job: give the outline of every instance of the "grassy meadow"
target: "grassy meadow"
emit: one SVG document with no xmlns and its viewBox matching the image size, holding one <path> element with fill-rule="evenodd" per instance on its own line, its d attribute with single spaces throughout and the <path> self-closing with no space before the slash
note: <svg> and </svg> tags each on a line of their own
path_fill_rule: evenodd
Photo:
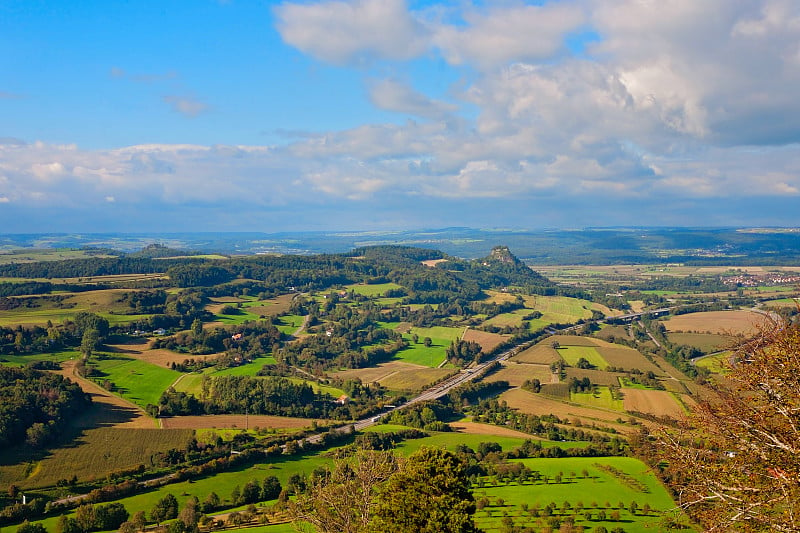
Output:
<svg viewBox="0 0 800 533">
<path fill-rule="evenodd" d="M 92 365 L 96 368 L 100 375 L 96 380 L 101 382 L 107 378 L 115 385 L 114 392 L 143 408 L 148 404 L 157 404 L 162 393 L 183 374 L 177 371 L 164 367 L 157 366 L 140 360 L 114 355 L 107 355 L 102 358 L 93 358 Z"/>
</svg>

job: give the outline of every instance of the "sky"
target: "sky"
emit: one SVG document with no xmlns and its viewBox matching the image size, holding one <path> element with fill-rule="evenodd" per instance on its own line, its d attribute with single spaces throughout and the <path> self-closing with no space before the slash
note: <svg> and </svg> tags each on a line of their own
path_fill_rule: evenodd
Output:
<svg viewBox="0 0 800 533">
<path fill-rule="evenodd" d="M 328 1 L 184 0 L 0 0 L 0 233 L 243 231 L 261 232 L 418 229 L 455 226 L 530 229 L 599 226 L 800 226 L 800 3 L 795 0 L 658 0 L 482 1 L 342 0 Z"/>
</svg>

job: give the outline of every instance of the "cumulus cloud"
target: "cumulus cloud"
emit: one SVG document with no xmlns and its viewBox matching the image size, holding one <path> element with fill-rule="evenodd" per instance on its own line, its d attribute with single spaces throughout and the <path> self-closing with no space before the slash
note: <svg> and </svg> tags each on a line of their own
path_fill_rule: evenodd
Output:
<svg viewBox="0 0 800 533">
<path fill-rule="evenodd" d="M 774 202 L 792 216 L 785 200 L 800 197 L 800 33 L 800 4 L 792 0 L 663 0 L 577 0 L 529 5 L 518 2 L 461 3 L 413 9 L 403 0 L 340 0 L 305 3 L 283 2 L 274 10 L 283 41 L 324 62 L 364 69 L 369 99 L 375 107 L 411 117 L 403 124 L 366 124 L 341 131 L 307 132 L 274 146 L 141 145 L 99 152 L 39 143 L 0 143 L 0 195 L 15 204 L 73 205 L 113 203 L 118 207 L 144 201 L 176 208 L 196 205 L 276 210 L 327 205 L 356 213 L 347 206 L 392 202 L 397 216 L 419 203 L 478 206 L 483 200 L 500 212 L 513 203 L 520 214 L 528 207 L 551 214 L 565 206 L 626 206 L 632 219 L 615 218 L 616 223 L 632 223 L 646 214 L 650 223 L 710 223 L 727 220 L 721 215 L 733 205 Z M 454 65 L 463 76 L 448 92 L 448 102 L 428 95 L 417 77 L 412 87 L 403 62 L 414 60 Z M 209 109 L 206 104 L 177 90 L 163 101 L 183 115 L 195 116 Z M 594 32 L 601 37 L 579 54 L 571 54 L 566 42 L 577 32 Z"/>
<path fill-rule="evenodd" d="M 431 45 L 440 50 L 449 63 L 456 65 L 469 64 L 486 70 L 513 61 L 521 61 L 547 59 L 565 51 L 565 36 L 581 27 L 587 19 L 583 10 L 577 3 L 548 3 L 541 6 L 505 4 L 469 9 L 463 14 L 464 25 L 440 24 L 432 28 Z"/>
</svg>

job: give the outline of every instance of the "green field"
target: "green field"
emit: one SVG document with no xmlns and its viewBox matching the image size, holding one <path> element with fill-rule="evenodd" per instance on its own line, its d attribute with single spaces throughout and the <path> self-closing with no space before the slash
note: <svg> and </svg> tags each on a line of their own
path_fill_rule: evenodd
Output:
<svg viewBox="0 0 800 533">
<path fill-rule="evenodd" d="M 557 350 L 559 354 L 569 366 L 576 366 L 580 358 L 584 358 L 597 369 L 604 369 L 608 366 L 608 362 L 602 357 L 597 348 L 588 346 L 560 346 Z"/>
<path fill-rule="evenodd" d="M 464 328 L 442 327 L 420 328 L 415 327 L 402 336 L 409 342 L 409 347 L 397 353 L 394 359 L 405 362 L 434 368 L 440 365 L 445 359 L 447 349 L 453 341 L 460 339 L 464 332 Z M 430 348 L 424 345 L 425 337 L 430 337 L 432 342 Z M 415 333 L 418 337 L 418 343 L 413 343 L 413 337 Z"/>
<path fill-rule="evenodd" d="M 731 351 L 724 351 L 717 354 L 698 358 L 695 363 L 697 367 L 705 368 L 714 373 L 724 374 L 728 372 L 729 370 L 727 361 L 731 358 Z"/>
<path fill-rule="evenodd" d="M 423 446 L 441 447 L 454 452 L 459 445 L 466 445 L 476 451 L 480 443 L 487 442 L 499 443 L 504 451 L 508 451 L 523 445 L 525 438 L 501 436 L 482 434 L 472 434 L 449 432 L 430 432 L 430 437 L 403 441 L 397 447 L 398 452 L 404 455 L 409 455 Z M 582 442 L 560 442 L 544 440 L 540 441 L 544 447 L 558 446 L 564 449 L 585 447 L 588 443 Z M 380 424 L 367 429 L 368 432 L 385 432 L 396 431 L 407 428 L 402 426 L 387 424 Z"/>
<path fill-rule="evenodd" d="M 54 323 L 61 323 L 67 320 L 72 320 L 79 312 L 90 310 L 75 307 L 66 309 L 50 308 L 16 309 L 10 310 L 0 310 L 0 326 L 33 325 L 43 325 L 50 321 Z M 146 319 L 153 315 L 148 314 L 136 315 L 114 314 L 101 311 L 92 311 L 96 314 L 107 319 L 110 325 L 128 324 L 142 319 Z"/>
<path fill-rule="evenodd" d="M 591 309 L 594 304 L 586 300 L 579 299 L 561 296 L 531 296 L 525 298 L 527 308 L 540 311 L 543 315 L 541 319 L 549 324 L 554 323 L 572 323 L 582 318 L 589 318 L 592 316 Z"/>
<path fill-rule="evenodd" d="M 619 399 L 613 399 L 609 387 L 597 387 L 597 394 L 591 393 L 578 393 L 572 392 L 570 395 L 570 401 L 584 405 L 623 412 L 624 411 L 623 400 Z"/>
<path fill-rule="evenodd" d="M 376 297 L 384 294 L 388 290 L 401 288 L 401 286 L 394 283 L 385 283 L 381 284 L 367 284 L 347 285 L 345 288 L 349 293 L 351 290 L 357 294 L 369 297 Z"/>
<path fill-rule="evenodd" d="M 114 392 L 136 404 L 144 408 L 148 404 L 157 404 L 161 395 L 182 373 L 142 361 L 119 356 L 108 356 L 102 359 L 94 359 L 93 364 L 102 374 L 98 381 L 109 380 L 116 386 Z"/>
<path fill-rule="evenodd" d="M 18 355 L 14 354 L 6 354 L 0 355 L 0 363 L 10 366 L 23 366 L 29 363 L 37 361 L 50 361 L 60 363 L 78 356 L 79 352 L 75 350 L 62 350 L 57 352 Z"/>
<path fill-rule="evenodd" d="M 279 330 L 286 335 L 290 335 L 294 333 L 303 323 L 305 317 L 298 315 L 285 315 L 280 317 L 279 318 L 279 324 L 276 325 Z"/>
<path fill-rule="evenodd" d="M 572 517 L 576 526 L 592 528 L 602 525 L 609 530 L 621 525 L 626 533 L 646 533 L 659 530 L 663 517 L 676 507 L 665 489 L 643 463 L 633 458 L 621 457 L 596 458 L 528 459 L 519 460 L 522 464 L 548 478 L 549 482 L 503 483 L 493 484 L 490 478 L 482 478 L 483 487 L 473 487 L 476 499 L 486 497 L 491 504 L 476 513 L 476 524 L 486 531 L 503 531 L 502 520 L 505 516 L 510 517 L 516 526 L 531 527 L 538 531 L 547 525 L 550 518 L 532 517 L 530 512 L 523 512 L 522 504 L 526 504 L 529 509 L 540 509 L 553 502 L 558 507 L 553 517 L 562 521 L 568 516 Z M 619 511 L 621 522 L 614 522 L 609 519 L 610 512 Z M 635 500 L 640 510 L 633 515 L 628 508 Z M 652 510 L 647 516 L 643 516 L 641 509 L 646 502 Z M 601 510 L 607 516 L 605 521 L 598 520 L 598 514 Z M 621 474 L 612 473 L 601 465 L 611 467 Z M 555 483 L 556 475 L 561 477 L 561 483 Z M 503 499 L 503 506 L 498 506 L 498 498 Z M 564 502 L 569 502 L 569 508 L 565 509 Z M 586 512 L 591 513 L 591 520 L 587 518 Z M 579 506 L 583 509 L 579 513 L 575 508 Z M 624 505 L 624 509 L 618 509 L 620 503 Z M 583 477 L 584 470 L 589 476 Z"/>
</svg>

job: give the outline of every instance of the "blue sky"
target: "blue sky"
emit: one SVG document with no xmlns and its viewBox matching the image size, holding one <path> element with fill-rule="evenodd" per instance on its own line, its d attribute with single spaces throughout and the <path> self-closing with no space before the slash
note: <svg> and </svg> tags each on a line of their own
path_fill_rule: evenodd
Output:
<svg viewBox="0 0 800 533">
<path fill-rule="evenodd" d="M 212 0 L 131 1 L 1 0 L 0 5 L 0 226 L 5 232 L 370 230 L 457 226 L 527 228 L 615 225 L 800 225 L 800 13 L 795 0 L 621 0 L 434 2 L 391 0 L 284 1 Z"/>
</svg>

